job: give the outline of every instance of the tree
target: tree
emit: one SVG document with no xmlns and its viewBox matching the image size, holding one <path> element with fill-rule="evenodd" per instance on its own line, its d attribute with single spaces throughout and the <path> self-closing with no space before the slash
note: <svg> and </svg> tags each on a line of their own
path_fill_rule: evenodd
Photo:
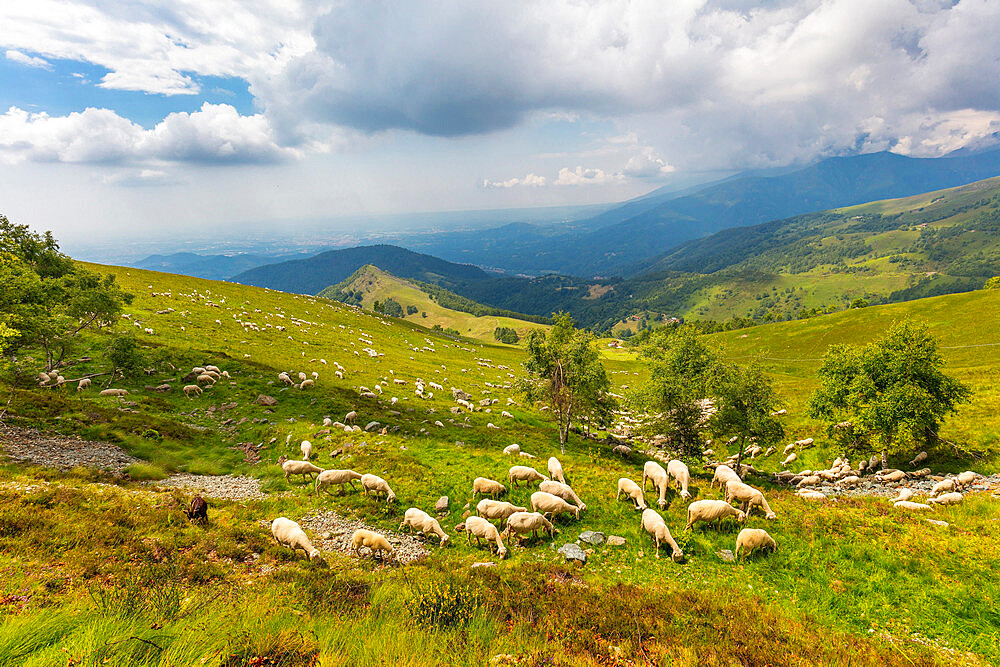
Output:
<svg viewBox="0 0 1000 667">
<path fill-rule="evenodd" d="M 1000 276 L 996 276 L 988 279 L 985 283 L 983 289 L 1000 289 Z"/>
<path fill-rule="evenodd" d="M 888 453 L 911 452 L 918 443 L 929 444 L 936 438 L 940 423 L 963 402 L 968 400 L 971 392 L 968 387 L 943 372 L 944 362 L 937 350 L 937 342 L 925 325 L 905 321 L 893 325 L 882 338 L 862 347 L 839 345 L 830 348 L 819 371 L 821 385 L 811 396 L 808 407 L 809 416 L 827 421 L 830 433 L 847 449 Z"/>
<path fill-rule="evenodd" d="M 646 428 L 656 432 L 667 432 L 684 453 L 690 453 L 699 442 L 700 432 L 706 426 L 702 400 L 709 396 L 709 380 L 718 362 L 717 355 L 700 340 L 695 331 L 689 328 L 661 328 L 650 335 L 647 343 L 640 351 L 640 355 L 648 360 L 650 379 L 629 396 L 634 406 L 655 415 Z"/>
<path fill-rule="evenodd" d="M 494 331 L 494 336 L 495 340 L 508 344 L 515 344 L 519 342 L 520 338 L 516 330 L 510 327 L 497 327 Z"/>
<path fill-rule="evenodd" d="M 530 400 L 545 402 L 557 417 L 561 452 L 565 453 L 565 446 L 572 420 L 584 406 L 595 406 L 610 390 L 611 385 L 606 372 L 599 360 L 599 355 L 593 343 L 593 335 L 588 332 L 576 329 L 574 321 L 568 314 L 560 313 L 555 316 L 555 323 L 548 335 L 543 330 L 533 330 L 528 335 L 526 344 L 528 357 L 523 366 L 533 377 L 533 381 L 522 382 L 521 389 Z"/>
<path fill-rule="evenodd" d="M 738 447 L 737 465 L 740 465 L 747 442 L 754 441 L 763 444 L 776 441 L 783 437 L 784 430 L 780 422 L 770 415 L 778 408 L 779 400 L 770 380 L 757 363 L 751 363 L 745 366 L 721 362 L 713 368 L 708 383 L 715 403 L 716 411 L 711 418 L 710 427 L 716 437 L 737 437 Z"/>
<path fill-rule="evenodd" d="M 111 379 L 113 380 L 117 373 L 126 378 L 133 378 L 142 374 L 144 367 L 145 359 L 137 340 L 132 332 L 126 332 L 113 336 L 105 350 L 105 355 L 111 366 Z"/>
</svg>

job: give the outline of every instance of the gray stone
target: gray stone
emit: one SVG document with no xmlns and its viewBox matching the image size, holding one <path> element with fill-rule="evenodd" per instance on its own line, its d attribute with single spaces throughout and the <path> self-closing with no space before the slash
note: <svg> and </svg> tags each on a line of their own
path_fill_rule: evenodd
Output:
<svg viewBox="0 0 1000 667">
<path fill-rule="evenodd" d="M 574 543 L 568 543 L 559 548 L 558 552 L 565 557 L 567 561 L 576 561 L 582 564 L 585 564 L 587 559 L 587 554 L 581 547 Z"/>
<path fill-rule="evenodd" d="M 598 546 L 606 542 L 607 538 L 605 534 L 601 532 L 589 531 L 584 531 L 579 538 L 580 541 L 591 545 Z"/>
<path fill-rule="evenodd" d="M 448 512 L 449 504 L 449 500 L 448 496 L 443 496 L 436 502 L 435 509 L 439 514 L 444 514 Z"/>
<path fill-rule="evenodd" d="M 723 549 L 716 552 L 718 557 L 722 560 L 726 562 L 733 562 L 736 560 L 734 555 L 732 551 L 728 549 Z"/>
<path fill-rule="evenodd" d="M 607 544 L 610 546 L 618 547 L 626 545 L 626 540 L 624 537 L 612 535 L 607 538 Z"/>
<path fill-rule="evenodd" d="M 928 523 L 930 523 L 934 525 L 945 527 L 949 526 L 948 522 L 942 521 L 941 520 L 927 519 Z"/>
<path fill-rule="evenodd" d="M 277 400 L 270 396 L 261 394 L 263 395 L 259 395 L 255 402 L 257 404 L 263 406 L 273 406 L 278 404 Z"/>
<path fill-rule="evenodd" d="M 365 425 L 365 431 L 372 431 L 377 429 L 381 426 L 380 422 L 376 421 L 372 421 Z"/>
</svg>

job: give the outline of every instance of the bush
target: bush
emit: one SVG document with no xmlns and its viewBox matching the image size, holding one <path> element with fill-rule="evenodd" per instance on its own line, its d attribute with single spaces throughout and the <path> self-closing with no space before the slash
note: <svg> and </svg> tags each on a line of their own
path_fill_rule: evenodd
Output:
<svg viewBox="0 0 1000 667">
<path fill-rule="evenodd" d="M 425 625 L 442 627 L 453 626 L 464 626 L 470 621 L 474 610 L 480 605 L 481 601 L 479 593 L 466 584 L 464 585 L 449 582 L 423 590 L 419 588 L 407 604 L 408 610 L 415 620 Z"/>
<path fill-rule="evenodd" d="M 497 327 L 494 332 L 494 337 L 497 341 L 508 344 L 516 344 L 520 339 L 515 329 L 508 327 Z"/>
<path fill-rule="evenodd" d="M 417 307 L 413 305 L 407 305 L 406 308 L 406 314 L 408 315 L 412 315 L 417 313 L 418 311 Z"/>
</svg>

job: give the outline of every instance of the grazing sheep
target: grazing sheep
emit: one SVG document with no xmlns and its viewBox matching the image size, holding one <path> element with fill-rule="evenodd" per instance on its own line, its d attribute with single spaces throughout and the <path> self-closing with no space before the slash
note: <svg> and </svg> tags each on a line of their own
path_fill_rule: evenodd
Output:
<svg viewBox="0 0 1000 667">
<path fill-rule="evenodd" d="M 113 389 L 106 389 L 101 391 L 98 395 L 103 397 L 107 396 L 122 397 L 128 394 L 128 390 L 115 388 Z"/>
<path fill-rule="evenodd" d="M 647 507 L 641 488 L 635 482 L 628 478 L 623 477 L 618 479 L 618 492 L 616 496 L 616 501 L 619 500 L 623 493 L 634 502 L 636 510 L 645 510 Z"/>
<path fill-rule="evenodd" d="M 683 499 L 690 499 L 691 495 L 688 490 L 688 486 L 690 482 L 690 472 L 688 466 L 678 459 L 672 459 L 667 466 L 667 472 L 669 476 L 673 478 L 677 486 L 680 490 L 680 494 Z"/>
<path fill-rule="evenodd" d="M 85 378 L 80 380 L 77 387 L 77 391 L 80 391 L 90 387 L 92 383 L 91 378 Z"/>
<path fill-rule="evenodd" d="M 298 549 L 302 549 L 310 560 L 318 560 L 321 556 L 319 550 L 315 549 L 302 529 L 299 524 L 285 517 L 279 517 L 272 522 L 271 527 L 272 534 L 278 544 L 290 548 L 295 552 Z"/>
<path fill-rule="evenodd" d="M 297 385 L 300 390 L 303 390 L 314 387 L 315 383 L 312 379 L 308 379 L 301 381 L 300 385 Z"/>
<path fill-rule="evenodd" d="M 189 399 L 193 396 L 202 395 L 203 391 L 201 387 L 197 385 L 185 385 L 183 388 L 183 392 Z"/>
<path fill-rule="evenodd" d="M 323 473 L 322 469 L 306 461 L 288 460 L 286 456 L 279 457 L 279 463 L 283 469 L 286 480 L 290 482 L 290 475 L 302 475 L 305 479 L 308 475 Z M 313 478 L 309 477 L 307 482 L 311 482 Z"/>
<path fill-rule="evenodd" d="M 910 467 L 914 467 L 928 459 L 928 455 L 926 451 L 922 451 L 916 455 L 909 463 Z"/>
<path fill-rule="evenodd" d="M 203 368 L 205 372 L 212 372 L 216 373 L 221 374 L 222 372 L 219 368 L 213 365 L 207 365 Z"/>
<path fill-rule="evenodd" d="M 474 479 L 473 488 L 473 498 L 478 494 L 489 495 L 495 498 L 500 495 L 506 494 L 507 490 L 505 486 L 498 482 L 484 477 L 478 477 Z"/>
<path fill-rule="evenodd" d="M 657 503 L 661 509 L 667 505 L 666 494 L 669 484 L 669 479 L 666 471 L 659 464 L 654 461 L 648 461 L 644 464 L 642 480 L 642 489 L 645 494 L 647 480 L 652 480 L 654 484 L 654 489 L 658 491 L 659 495 Z"/>
<path fill-rule="evenodd" d="M 795 447 L 795 443 L 792 443 L 788 445 L 783 449 L 783 455 L 787 455 L 794 451 Z"/>
<path fill-rule="evenodd" d="M 613 448 L 613 452 L 625 458 L 631 457 L 632 452 L 632 448 L 625 445 L 618 445 Z"/>
<path fill-rule="evenodd" d="M 440 546 L 444 547 L 449 540 L 449 537 L 441 527 L 439 522 L 422 510 L 412 507 L 406 510 L 403 521 L 399 527 L 400 532 L 405 527 L 413 529 L 422 532 L 425 536 L 432 533 L 436 535 L 440 538 Z"/>
<path fill-rule="evenodd" d="M 507 550 L 502 541 L 501 536 L 496 527 L 485 519 L 477 516 L 469 516 L 465 522 L 465 530 L 469 544 L 474 535 L 479 545 L 481 539 L 486 539 L 488 546 L 491 541 L 496 544 L 498 556 L 501 560 L 507 556 Z M 489 549 L 492 551 L 492 544 Z"/>
<path fill-rule="evenodd" d="M 801 498 L 809 500 L 826 500 L 827 496 L 821 492 L 810 489 L 802 489 L 796 492 Z"/>
<path fill-rule="evenodd" d="M 955 491 L 956 487 L 956 481 L 953 479 L 945 479 L 935 484 L 931 490 L 931 496 L 937 496 L 941 494 Z"/>
<path fill-rule="evenodd" d="M 381 558 L 390 557 L 395 558 L 395 551 L 386 538 L 370 530 L 364 529 L 358 529 L 353 534 L 351 540 L 351 547 L 357 557 L 360 557 L 360 549 L 364 547 L 368 548 L 371 555 L 377 557 L 381 554 Z"/>
<path fill-rule="evenodd" d="M 661 542 L 668 544 L 672 550 L 672 559 L 676 562 L 681 562 L 683 559 L 683 553 L 677 543 L 672 536 L 662 516 L 655 510 L 648 508 L 643 511 L 641 518 L 641 526 L 643 530 L 650 534 L 654 541 L 656 558 L 659 558 L 659 549 Z"/>
<path fill-rule="evenodd" d="M 733 469 L 725 465 L 720 465 L 716 467 L 711 485 L 713 489 L 718 482 L 720 489 L 724 490 L 728 482 L 733 480 L 738 481 L 742 481 L 741 479 Z"/>
<path fill-rule="evenodd" d="M 308 461 L 311 455 L 312 451 L 312 444 L 307 440 L 303 440 L 300 446 L 301 451 L 303 456 L 303 460 Z"/>
<path fill-rule="evenodd" d="M 903 487 L 899 489 L 897 497 L 892 500 L 893 503 L 897 502 L 910 500 L 915 494 L 913 490 L 909 488 Z"/>
<path fill-rule="evenodd" d="M 924 511 L 933 509 L 930 505 L 909 501 L 897 501 L 892 505 L 896 508 L 912 511 Z"/>
<path fill-rule="evenodd" d="M 196 495 L 191 501 L 188 509 L 186 513 L 189 519 L 193 521 L 208 522 L 208 504 L 200 495 Z"/>
<path fill-rule="evenodd" d="M 554 480 L 548 480 L 542 482 L 539 486 L 539 490 L 559 497 L 568 502 L 577 504 L 581 511 L 586 510 L 586 506 L 573 489 L 567 484 L 558 482 Z"/>
<path fill-rule="evenodd" d="M 535 482 L 543 481 L 548 479 L 546 476 L 542 475 L 532 467 L 526 466 L 514 466 L 509 469 L 508 478 L 511 485 L 516 487 L 518 481 L 524 481 L 526 487 Z"/>
<path fill-rule="evenodd" d="M 547 468 L 550 478 L 558 481 L 565 485 L 566 483 L 563 467 L 557 458 L 553 456 L 548 459 Z"/>
<path fill-rule="evenodd" d="M 209 384 L 214 385 L 216 380 L 211 375 L 205 374 L 201 374 L 196 377 L 196 382 L 199 384 Z"/>
<path fill-rule="evenodd" d="M 386 493 L 386 502 L 389 503 L 396 501 L 396 496 L 387 483 L 381 478 L 373 474 L 364 474 L 360 479 L 364 495 Z"/>
<path fill-rule="evenodd" d="M 929 504 L 945 505 L 949 505 L 961 503 L 964 498 L 963 494 L 956 492 L 952 492 L 948 493 L 945 493 L 935 498 L 930 498 L 928 501 Z"/>
<path fill-rule="evenodd" d="M 786 468 L 792 463 L 796 461 L 798 457 L 797 458 L 797 453 L 793 452 L 785 458 L 782 462 L 782 466 Z"/>
<path fill-rule="evenodd" d="M 508 517 L 507 529 L 503 532 L 509 537 L 514 535 L 520 541 L 522 537 L 530 533 L 532 538 L 536 537 L 539 530 L 547 531 L 551 539 L 553 539 L 556 531 L 552 523 L 541 514 L 534 512 L 517 512 Z"/>
<path fill-rule="evenodd" d="M 531 507 L 533 511 L 554 515 L 566 513 L 572 513 L 578 521 L 581 508 L 570 504 L 561 498 L 550 493 L 542 491 L 532 493 L 530 500 Z"/>
<path fill-rule="evenodd" d="M 333 421 L 328 417 L 324 417 L 323 422 L 323 426 L 326 428 L 333 426 Z"/>
<path fill-rule="evenodd" d="M 350 484 L 353 490 L 358 490 L 353 483 L 354 480 L 360 480 L 362 475 L 352 470 L 339 470 L 333 469 L 323 471 L 316 477 L 314 491 L 318 493 L 321 490 L 330 493 L 327 487 L 334 485 L 339 485 L 341 494 L 345 493 L 345 484 Z"/>
<path fill-rule="evenodd" d="M 723 500 L 700 500 L 692 503 L 688 506 L 686 531 L 692 529 L 695 523 L 715 521 L 717 526 L 721 524 L 721 520 L 729 516 L 734 516 L 739 524 L 746 520 L 746 514 Z"/>
<path fill-rule="evenodd" d="M 356 411 L 349 411 L 345 416 L 344 422 L 348 424 L 353 424 L 356 419 L 357 419 L 359 415 Z"/>
<path fill-rule="evenodd" d="M 966 471 L 959 474 L 956 478 L 957 488 L 965 488 L 971 486 L 980 475 L 978 473 L 971 471 Z"/>
<path fill-rule="evenodd" d="M 767 519 L 772 520 L 776 518 L 776 514 L 772 511 L 763 495 L 761 491 L 744 483 L 733 480 L 727 483 L 725 499 L 727 503 L 731 503 L 735 500 L 741 502 L 741 509 L 745 514 L 749 515 L 750 510 L 754 507 L 758 507 L 764 512 Z"/>
<path fill-rule="evenodd" d="M 283 372 L 278 374 L 278 378 L 283 382 L 288 385 L 294 385 L 294 382 L 287 373 Z"/>
<path fill-rule="evenodd" d="M 744 528 L 740 532 L 737 538 L 734 554 L 738 560 L 742 551 L 744 558 L 749 557 L 753 551 L 760 549 L 768 549 L 772 551 L 776 551 L 776 541 L 763 529 Z"/>
<path fill-rule="evenodd" d="M 884 482 L 893 483 L 897 483 L 907 478 L 904 471 L 895 470 L 887 474 L 879 476 L 879 479 Z"/>
<path fill-rule="evenodd" d="M 519 455 L 521 451 L 520 445 L 515 443 L 507 446 L 503 450 L 503 454 L 508 455 Z"/>
<path fill-rule="evenodd" d="M 488 499 L 485 498 L 480 500 L 476 507 L 477 516 L 490 520 L 501 519 L 501 526 L 510 515 L 516 512 L 527 512 L 527 508 L 518 506 L 508 502 Z"/>
</svg>

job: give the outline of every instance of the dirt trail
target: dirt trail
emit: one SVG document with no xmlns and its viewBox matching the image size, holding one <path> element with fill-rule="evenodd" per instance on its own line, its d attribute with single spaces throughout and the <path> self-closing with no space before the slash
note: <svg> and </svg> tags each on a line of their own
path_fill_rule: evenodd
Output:
<svg viewBox="0 0 1000 667">
<path fill-rule="evenodd" d="M 8 425 L 0 425 L 0 452 L 17 462 L 27 462 L 48 467 L 63 469 L 70 469 L 76 467 L 88 467 L 119 473 L 138 461 L 116 445 L 107 442 L 91 441 Z"/>
</svg>

